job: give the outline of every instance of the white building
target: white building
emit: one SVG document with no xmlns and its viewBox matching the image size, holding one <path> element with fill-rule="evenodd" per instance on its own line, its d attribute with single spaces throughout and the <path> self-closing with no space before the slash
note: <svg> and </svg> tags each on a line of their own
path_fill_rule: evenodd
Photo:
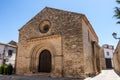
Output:
<svg viewBox="0 0 120 80">
<path fill-rule="evenodd" d="M 0 65 L 3 64 L 12 64 L 14 68 L 15 64 L 16 53 L 17 45 L 16 47 L 16 42 L 12 41 L 11 42 L 7 44 L 1 43 L 0 44 Z"/>
<path fill-rule="evenodd" d="M 113 63 L 113 59 L 114 47 L 113 45 L 104 44 L 102 47 L 103 49 L 104 58 L 105 62 L 105 67 L 103 68 L 107 69 L 110 69 L 114 67 Z"/>
</svg>

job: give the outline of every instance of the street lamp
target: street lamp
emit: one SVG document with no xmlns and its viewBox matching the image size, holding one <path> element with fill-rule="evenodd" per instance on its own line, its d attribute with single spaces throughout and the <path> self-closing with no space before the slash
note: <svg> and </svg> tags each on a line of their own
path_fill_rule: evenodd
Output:
<svg viewBox="0 0 120 80">
<path fill-rule="evenodd" d="M 112 35 L 115 39 L 119 39 L 120 41 L 120 37 L 117 37 L 117 33 L 114 32 Z"/>
</svg>

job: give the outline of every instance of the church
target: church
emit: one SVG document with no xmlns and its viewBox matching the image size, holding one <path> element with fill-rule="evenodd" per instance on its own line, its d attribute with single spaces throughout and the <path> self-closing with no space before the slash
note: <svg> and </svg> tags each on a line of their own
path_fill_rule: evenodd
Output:
<svg viewBox="0 0 120 80">
<path fill-rule="evenodd" d="M 28 22 L 20 29 L 19 30 L 19 35 L 18 48 L 16 66 L 16 74 L 26 75 L 28 74 L 32 75 L 39 74 L 37 75 L 42 74 L 47 75 L 51 77 L 67 77 L 80 78 L 84 78 L 90 76 L 96 75 L 101 72 L 100 65 L 100 61 L 99 52 L 100 48 L 98 44 L 98 37 L 95 32 L 87 18 L 84 14 L 77 13 L 46 7 L 39 13 Z"/>
</svg>

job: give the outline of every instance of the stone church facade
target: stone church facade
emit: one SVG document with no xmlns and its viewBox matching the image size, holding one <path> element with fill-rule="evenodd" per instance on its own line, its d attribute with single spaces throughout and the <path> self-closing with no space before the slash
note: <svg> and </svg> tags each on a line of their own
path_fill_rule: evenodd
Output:
<svg viewBox="0 0 120 80">
<path fill-rule="evenodd" d="M 55 77 L 74 77 L 76 78 L 85 77 L 98 74 L 100 71 L 100 65 L 99 50 L 100 48 L 98 44 L 98 38 L 96 34 L 91 25 L 87 19 L 85 15 L 77 13 L 60 10 L 46 7 L 19 30 L 19 37 L 18 48 L 16 69 L 16 73 L 19 74 L 41 74 L 46 73 L 50 75 L 48 76 Z"/>
</svg>

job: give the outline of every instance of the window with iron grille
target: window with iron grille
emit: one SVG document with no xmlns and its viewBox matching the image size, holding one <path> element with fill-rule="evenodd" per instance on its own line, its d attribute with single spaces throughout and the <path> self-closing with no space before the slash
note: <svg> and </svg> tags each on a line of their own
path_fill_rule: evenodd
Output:
<svg viewBox="0 0 120 80">
<path fill-rule="evenodd" d="M 12 56 L 13 51 L 12 50 L 8 50 L 8 56 Z"/>
</svg>

